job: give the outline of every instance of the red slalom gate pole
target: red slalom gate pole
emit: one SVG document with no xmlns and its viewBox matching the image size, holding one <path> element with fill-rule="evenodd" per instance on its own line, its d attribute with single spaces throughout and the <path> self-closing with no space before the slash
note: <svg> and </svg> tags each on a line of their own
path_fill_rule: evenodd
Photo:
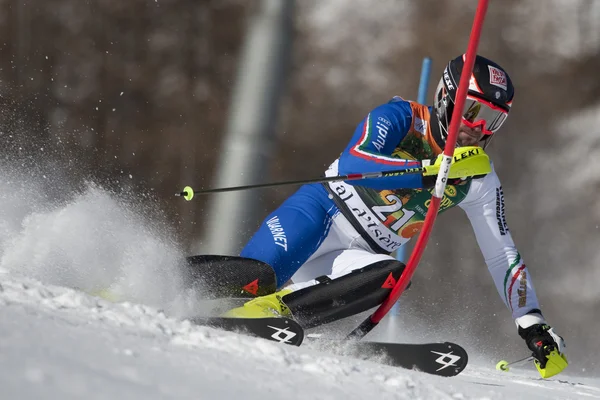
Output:
<svg viewBox="0 0 600 400">
<path fill-rule="evenodd" d="M 489 0 L 479 0 L 470 37 L 463 68 L 460 79 L 449 129 L 449 133 L 444 150 L 442 164 L 436 180 L 436 184 L 424 223 L 423 227 L 410 258 L 401 276 L 389 295 L 374 313 L 364 321 L 348 335 L 348 339 L 360 339 L 372 330 L 385 316 L 407 287 L 421 258 L 427 243 L 437 216 L 446 185 L 461 120 L 460 116 L 454 117 L 455 111 L 463 109 L 467 94 L 470 78 L 474 64 L 482 28 Z"/>
</svg>

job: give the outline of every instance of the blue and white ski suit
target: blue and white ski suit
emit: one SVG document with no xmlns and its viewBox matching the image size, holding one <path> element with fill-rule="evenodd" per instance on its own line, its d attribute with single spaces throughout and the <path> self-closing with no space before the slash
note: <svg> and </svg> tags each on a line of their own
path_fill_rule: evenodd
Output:
<svg viewBox="0 0 600 400">
<path fill-rule="evenodd" d="M 383 260 L 392 258 L 389 254 L 407 242 L 418 233 L 423 223 L 431 196 L 430 190 L 423 188 L 422 175 L 409 175 L 322 184 L 304 185 L 268 216 L 241 252 L 241 256 L 260 260 L 271 265 L 275 270 L 279 288 L 292 279 L 292 290 L 316 284 L 315 277 L 326 275 L 333 279 L 344 275 L 355 269 Z M 515 319 L 540 308 L 528 270 L 514 244 L 506 223 L 503 192 L 497 174 L 493 171 L 481 179 L 469 179 L 448 185 L 439 212 L 458 205 L 465 211 L 472 225 L 481 251 L 501 297 Z M 358 125 L 349 143 L 339 158 L 335 160 L 326 172 L 326 176 L 405 169 L 421 166 L 421 160 L 433 159 L 443 151 L 432 136 L 429 107 L 395 97 L 392 101 L 373 109 Z"/>
</svg>

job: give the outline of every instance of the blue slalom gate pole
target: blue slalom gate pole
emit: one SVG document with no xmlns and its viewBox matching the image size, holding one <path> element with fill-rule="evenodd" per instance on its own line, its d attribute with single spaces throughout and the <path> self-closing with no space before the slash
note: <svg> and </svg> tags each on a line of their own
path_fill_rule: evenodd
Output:
<svg viewBox="0 0 600 400">
<path fill-rule="evenodd" d="M 426 56 L 423 60 L 419 85 L 418 91 L 417 102 L 425 105 L 431 72 L 432 59 Z M 400 261 L 406 261 L 406 246 L 401 246 L 396 253 L 396 258 Z M 396 304 L 393 309 L 391 315 L 398 315 L 398 305 Z"/>
<path fill-rule="evenodd" d="M 418 91 L 417 102 L 421 104 L 425 104 L 426 100 L 430 77 L 432 61 L 428 56 L 423 59 L 419 86 Z M 396 254 L 396 258 L 400 261 L 406 260 L 406 251 L 405 246 L 401 246 L 398 250 Z"/>
<path fill-rule="evenodd" d="M 431 58 L 427 57 L 423 59 L 421 74 L 419 86 L 417 100 L 421 104 L 425 104 L 428 89 L 431 70 L 431 66 L 432 62 Z"/>
</svg>

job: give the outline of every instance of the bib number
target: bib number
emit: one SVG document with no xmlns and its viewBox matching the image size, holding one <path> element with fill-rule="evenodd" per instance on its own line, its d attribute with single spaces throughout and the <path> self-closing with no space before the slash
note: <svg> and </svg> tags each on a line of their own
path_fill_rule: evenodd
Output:
<svg viewBox="0 0 600 400">
<path fill-rule="evenodd" d="M 401 227 L 411 219 L 415 212 L 410 210 L 403 210 L 403 204 L 400 198 L 393 194 L 389 194 L 385 196 L 390 203 L 389 205 L 379 206 L 373 206 L 372 211 L 379 217 L 381 221 L 385 222 L 387 218 L 386 214 L 388 215 L 401 211 L 402 215 L 390 226 L 390 229 L 397 232 Z"/>
</svg>

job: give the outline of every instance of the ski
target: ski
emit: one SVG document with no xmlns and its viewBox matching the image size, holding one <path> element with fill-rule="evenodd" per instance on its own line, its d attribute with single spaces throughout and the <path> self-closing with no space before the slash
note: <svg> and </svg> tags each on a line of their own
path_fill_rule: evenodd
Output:
<svg viewBox="0 0 600 400">
<path fill-rule="evenodd" d="M 447 377 L 455 376 L 464 370 L 468 362 L 468 355 L 464 348 L 457 344 L 449 342 L 414 344 L 359 341 L 315 339 L 309 336 L 310 341 L 315 340 L 326 349 L 336 354 L 383 363 L 387 365 L 409 369 L 414 369 L 427 373 Z"/>
<path fill-rule="evenodd" d="M 298 346 L 303 342 L 304 336 L 304 330 L 297 322 L 291 319 L 283 317 L 259 318 L 237 318 L 215 317 L 195 317 L 188 320 L 195 324 L 230 331 L 238 332 L 252 336 L 258 337 L 277 342 L 291 345 Z"/>
<path fill-rule="evenodd" d="M 409 369 L 413 369 L 440 376 L 448 377 L 457 375 L 464 370 L 468 362 L 467 352 L 460 345 L 449 342 L 414 344 L 359 341 L 325 339 L 310 337 L 312 343 L 334 354 L 379 362 L 387 365 Z M 188 319 L 194 324 L 241 333 L 281 343 L 297 346 L 302 344 L 304 337 L 304 330 L 296 321 L 283 317 L 260 318 L 196 317 Z"/>
<path fill-rule="evenodd" d="M 437 343 L 412 344 L 371 342 L 359 342 L 359 347 L 366 352 L 373 352 L 376 354 L 383 354 L 385 359 L 389 360 L 389 365 L 412 369 L 416 369 L 428 373 L 448 377 L 457 375 L 464 370 L 468 362 L 468 355 L 464 348 L 457 344 L 449 342 Z"/>
</svg>

